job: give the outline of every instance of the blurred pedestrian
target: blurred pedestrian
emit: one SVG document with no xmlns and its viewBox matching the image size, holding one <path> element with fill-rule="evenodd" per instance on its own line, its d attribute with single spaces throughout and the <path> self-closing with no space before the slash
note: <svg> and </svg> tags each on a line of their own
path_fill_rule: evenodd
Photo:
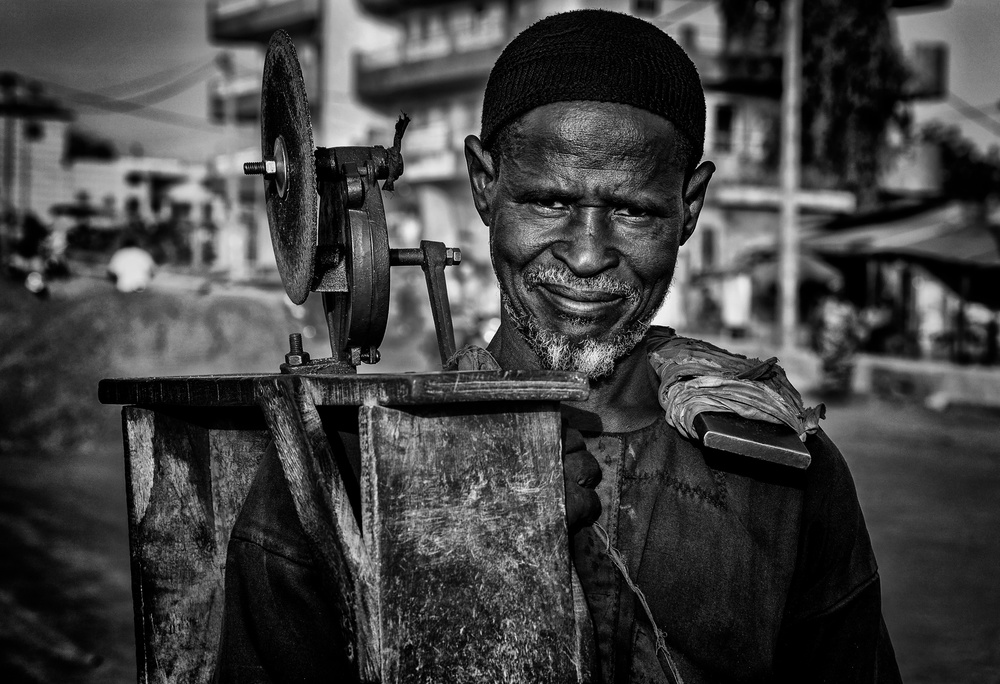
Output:
<svg viewBox="0 0 1000 684">
<path fill-rule="evenodd" d="M 123 242 L 122 247 L 113 254 L 107 268 L 108 277 L 115 283 L 117 289 L 122 292 L 141 292 L 149 286 L 155 272 L 155 263 L 151 255 L 146 250 L 139 247 L 133 239 L 127 237 Z"/>
<path fill-rule="evenodd" d="M 842 285 L 834 285 L 829 294 L 820 300 L 811 318 L 812 335 L 811 342 L 812 349 L 819 355 L 821 363 L 820 391 L 828 398 L 845 397 L 850 394 L 857 350 L 863 337 L 863 330 L 858 312 L 854 305 L 843 296 Z"/>
</svg>

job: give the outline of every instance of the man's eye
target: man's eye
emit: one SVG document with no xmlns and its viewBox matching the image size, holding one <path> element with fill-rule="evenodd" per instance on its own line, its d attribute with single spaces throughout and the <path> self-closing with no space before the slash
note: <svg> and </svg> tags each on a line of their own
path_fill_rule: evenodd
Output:
<svg viewBox="0 0 1000 684">
<path fill-rule="evenodd" d="M 647 218 L 651 216 L 650 212 L 646 210 L 635 207 L 623 207 L 617 211 L 618 214 L 633 218 Z"/>
<path fill-rule="evenodd" d="M 550 211 L 556 211 L 565 209 L 567 207 L 564 203 L 557 200 L 545 199 L 537 199 L 532 203 L 537 207 L 543 210 Z"/>
</svg>

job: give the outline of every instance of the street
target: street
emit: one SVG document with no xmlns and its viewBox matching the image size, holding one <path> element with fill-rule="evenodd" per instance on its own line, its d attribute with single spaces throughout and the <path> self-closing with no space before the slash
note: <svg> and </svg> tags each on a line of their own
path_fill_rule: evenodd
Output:
<svg viewBox="0 0 1000 684">
<path fill-rule="evenodd" d="M 56 287 L 51 301 L 38 301 L 17 285 L 0 284 L 0 634 L 0 682 L 135 682 L 135 665 L 119 407 L 98 404 L 97 383 L 102 377 L 274 371 L 285 351 L 285 335 L 303 325 L 277 297 L 250 298 L 223 291 L 203 295 L 154 290 L 138 295 L 122 295 L 101 281 L 73 282 Z M 852 467 L 882 573 L 885 616 L 906 683 L 1000 683 L 1000 504 L 1000 412 L 959 406 L 937 413 L 919 405 L 858 397 L 830 406 L 824 425 Z M 391 359 L 401 340 L 391 338 L 382 355 Z"/>
</svg>

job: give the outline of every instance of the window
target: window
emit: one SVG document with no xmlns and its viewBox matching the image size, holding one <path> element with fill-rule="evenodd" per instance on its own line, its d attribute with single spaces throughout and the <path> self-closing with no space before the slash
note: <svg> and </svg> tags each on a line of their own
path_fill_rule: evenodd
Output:
<svg viewBox="0 0 1000 684">
<path fill-rule="evenodd" d="M 651 16 L 660 14 L 660 0 L 632 0 L 632 9 L 634 14 L 639 15 Z"/>
<path fill-rule="evenodd" d="M 713 134 L 713 147 L 716 152 L 731 152 L 733 148 L 734 108 L 731 104 L 720 104 L 715 107 L 715 112 Z"/>
<path fill-rule="evenodd" d="M 716 266 L 717 255 L 716 230 L 712 227 L 707 226 L 698 232 L 701 234 L 701 271 L 706 272 L 711 270 Z"/>
</svg>

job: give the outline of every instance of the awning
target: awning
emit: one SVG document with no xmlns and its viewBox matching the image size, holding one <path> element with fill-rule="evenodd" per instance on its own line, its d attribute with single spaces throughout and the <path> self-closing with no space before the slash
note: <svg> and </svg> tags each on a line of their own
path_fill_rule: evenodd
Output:
<svg viewBox="0 0 1000 684">
<path fill-rule="evenodd" d="M 899 259 L 920 265 L 965 299 L 983 304 L 992 309 L 1000 309 L 1000 227 L 997 223 L 978 224 L 970 219 L 960 203 L 951 203 L 916 215 L 827 232 L 804 238 L 802 243 L 816 253 L 829 257 L 869 259 Z"/>
<path fill-rule="evenodd" d="M 761 287 L 773 286 L 778 283 L 780 264 L 776 245 L 759 245 L 735 257 L 728 268 L 699 273 L 698 277 L 723 279 L 732 275 L 745 273 L 751 276 L 756 286 Z M 809 282 L 818 284 L 831 288 L 836 288 L 843 284 L 843 276 L 837 269 L 809 250 L 799 249 L 797 273 L 800 284 Z"/>
</svg>

